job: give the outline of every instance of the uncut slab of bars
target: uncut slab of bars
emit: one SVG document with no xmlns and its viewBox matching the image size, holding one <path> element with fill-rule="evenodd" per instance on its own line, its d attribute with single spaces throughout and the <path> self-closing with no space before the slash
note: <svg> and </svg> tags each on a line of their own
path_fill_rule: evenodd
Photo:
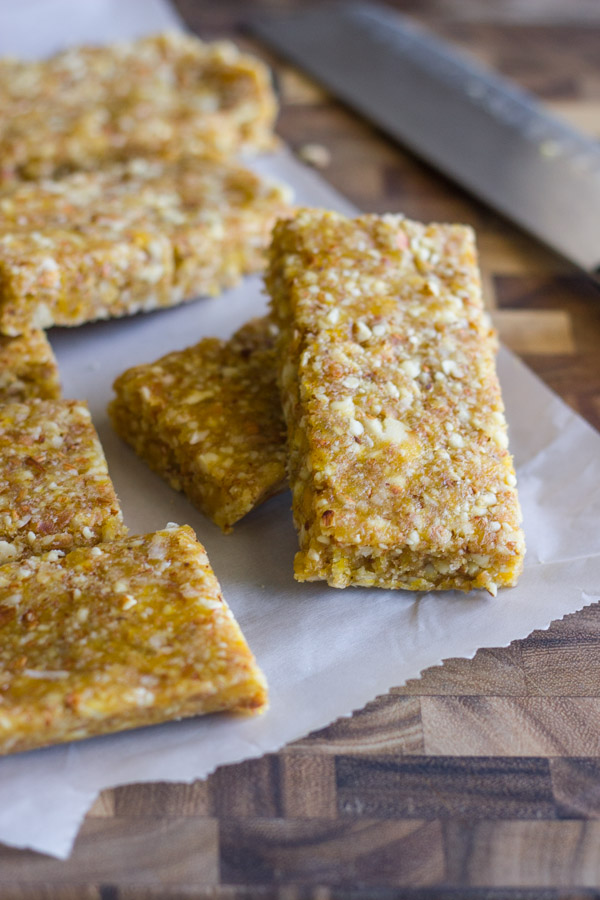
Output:
<svg viewBox="0 0 600 900">
<path fill-rule="evenodd" d="M 395 216 L 366 216 L 353 220 L 325 211 L 307 210 L 275 228 L 267 280 L 275 318 L 280 328 L 280 385 L 288 433 L 293 510 L 300 541 L 294 572 L 300 581 L 325 579 L 334 587 L 357 585 L 416 590 L 485 588 L 495 595 L 498 586 L 514 584 L 521 570 L 524 546 L 513 466 L 507 447 L 507 431 L 495 363 L 496 341 L 483 311 L 473 232 L 460 225 L 423 225 Z"/>
<path fill-rule="evenodd" d="M 175 489 L 184 491 L 191 501 L 225 531 L 263 500 L 282 489 L 285 483 L 286 450 L 284 425 L 276 381 L 273 326 L 268 319 L 256 319 L 246 324 L 228 341 L 208 338 L 185 350 L 171 353 L 154 363 L 138 366 L 123 373 L 114 384 L 116 396 L 109 409 L 115 429 L 150 467 L 164 477 Z"/>
<path fill-rule="evenodd" d="M 173 305 L 200 295 L 214 295 L 238 282 L 243 274 L 262 268 L 272 223 L 287 210 L 287 191 L 232 163 L 189 158 L 173 165 L 139 159 L 95 172 L 75 173 L 60 179 L 21 183 L 0 197 L 0 332 L 10 335 L 55 324 L 73 326 L 87 321 Z"/>
<path fill-rule="evenodd" d="M 158 156 L 173 160 L 185 155 L 230 154 L 269 149 L 273 144 L 272 128 L 277 106 L 266 65 L 226 42 L 209 44 L 184 33 L 170 33 L 102 47 L 75 47 L 43 61 L 0 60 L 0 185 L 15 179 L 46 177 L 72 169 L 95 168 L 100 162 L 138 156 Z"/>
<path fill-rule="evenodd" d="M 61 392 L 58 367 L 51 347 L 43 331 L 35 330 L 14 338 L 0 336 L 0 403 L 13 402 L 22 402 L 32 399 L 59 399 Z"/>
<path fill-rule="evenodd" d="M 59 559 L 52 553 L 0 567 L 0 752 L 4 754 L 185 717 L 225 710 L 253 713 L 266 708 L 266 683 L 224 598 L 204 550 L 188 527 L 173 527 L 153 534 L 76 550 Z"/>
<path fill-rule="evenodd" d="M 77 546 L 88 545 L 123 537 L 126 532 L 118 502 L 108 472 L 103 452 L 86 405 L 80 401 L 32 400 L 26 403 L 0 404 L 0 562 L 20 559 L 49 550 L 64 552 Z"/>
</svg>

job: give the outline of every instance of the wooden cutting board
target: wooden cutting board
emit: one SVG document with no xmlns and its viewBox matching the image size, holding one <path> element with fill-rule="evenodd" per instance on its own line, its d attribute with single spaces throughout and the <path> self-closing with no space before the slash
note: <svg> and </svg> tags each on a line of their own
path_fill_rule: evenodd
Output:
<svg viewBox="0 0 600 900">
<path fill-rule="evenodd" d="M 86 819 L 71 859 L 65 864 L 38 854 L 0 848 L 0 897 L 119 898 L 203 896 L 289 898 L 369 897 L 414 897 L 475 898 L 577 898 L 598 896 L 600 873 L 600 608 L 593 606 L 504 649 L 479 651 L 473 660 L 451 660 L 368 705 L 365 709 L 270 756 L 218 770 L 209 780 L 191 785 L 137 785 L 103 792 Z M 502 337 L 556 391 L 595 426 L 600 428 L 600 294 L 586 280 L 532 240 L 386 140 L 295 71 L 261 51 L 275 65 L 283 107 L 278 132 L 295 149 L 318 143 L 331 159 L 321 174 L 365 211 L 402 211 L 413 218 L 465 221 L 477 228 L 487 302 Z M 586 132 L 600 137 L 600 5 L 594 0 L 518 0 L 496 4 L 483 0 L 404 0 L 396 5 L 540 96 L 553 109 Z M 237 30 L 239 23 L 258 9 L 289 8 L 294 2 L 222 2 L 213 4 L 182 0 L 177 4 L 190 26 L 206 37 L 232 36 L 255 49 Z"/>
</svg>

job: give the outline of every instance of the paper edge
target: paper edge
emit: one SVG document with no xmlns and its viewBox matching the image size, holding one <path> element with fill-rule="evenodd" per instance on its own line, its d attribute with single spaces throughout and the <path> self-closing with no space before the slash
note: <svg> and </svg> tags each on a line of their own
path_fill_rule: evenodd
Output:
<svg viewBox="0 0 600 900">
<path fill-rule="evenodd" d="M 503 649 L 518 641 L 524 640 L 533 633 L 547 631 L 553 624 L 561 622 L 585 609 L 600 603 L 600 598 L 587 600 L 590 595 L 582 589 L 581 594 L 581 605 L 559 617 L 551 618 L 544 623 L 517 635 L 505 642 L 485 644 L 476 643 L 458 656 L 438 657 L 418 671 L 398 684 L 391 683 L 373 693 L 373 689 L 367 689 L 363 693 L 357 692 L 359 699 L 356 706 L 347 711 L 335 713 L 333 719 L 329 713 L 307 733 L 287 741 L 278 742 L 266 748 L 248 742 L 249 751 L 214 765 L 203 775 L 189 778 L 173 778 L 165 777 L 158 780 L 153 776 L 135 781 L 118 779 L 95 791 L 89 803 L 78 816 L 72 837 L 61 852 L 42 849 L 40 842 L 35 847 L 28 843 L 14 842 L 4 839 L 0 844 L 20 850 L 26 850 L 65 861 L 70 857 L 86 816 L 102 791 L 127 785 L 148 784 L 181 784 L 188 785 L 208 779 L 218 768 L 233 766 L 245 761 L 280 752 L 284 748 L 342 719 L 350 719 L 355 713 L 364 709 L 366 705 L 386 695 L 392 688 L 404 686 L 410 681 L 419 679 L 426 670 L 443 667 L 451 659 L 461 659 L 472 660 L 479 650 L 492 649 Z"/>
</svg>

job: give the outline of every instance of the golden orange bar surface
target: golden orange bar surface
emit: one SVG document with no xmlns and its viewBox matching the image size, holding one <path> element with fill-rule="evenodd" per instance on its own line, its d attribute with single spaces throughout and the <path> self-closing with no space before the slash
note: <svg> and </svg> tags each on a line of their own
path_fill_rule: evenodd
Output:
<svg viewBox="0 0 600 900">
<path fill-rule="evenodd" d="M 0 404 L 0 562 L 19 559 L 51 550 L 67 551 L 76 546 L 90 545 L 124 536 L 126 532 L 117 498 L 107 468 L 105 457 L 87 407 L 83 402 L 70 400 L 32 400 L 26 403 Z"/>
<path fill-rule="evenodd" d="M 187 33 L 172 32 L 101 47 L 86 46 L 70 48 L 44 61 L 24 61 L 13 58 L 0 59 L 0 185 L 15 179 L 49 177 L 75 169 L 93 169 L 108 161 L 117 161 L 136 156 L 158 156 L 172 161 L 186 155 L 228 155 L 272 149 L 276 103 L 268 69 L 260 60 L 241 52 L 231 42 L 206 43 Z"/>
<path fill-rule="evenodd" d="M 75 550 L 62 557 L 56 551 L 0 567 L 0 752 L 4 754 L 222 710 L 250 713 L 261 712 L 268 702 L 265 681 L 223 596 L 204 550 L 189 527 L 174 527 L 152 534 Z"/>
<path fill-rule="evenodd" d="M 171 353 L 152 363 L 135 367 L 122 374 L 115 382 L 116 397 L 109 408 L 115 429 L 150 467 L 161 475 L 177 490 L 183 490 L 193 503 L 225 531 L 261 502 L 284 487 L 286 462 L 285 429 L 276 381 L 273 326 L 267 318 L 253 320 L 245 325 L 228 342 L 210 337 L 189 348 Z"/>
<path fill-rule="evenodd" d="M 514 585 L 523 566 L 524 544 L 513 463 L 508 448 L 507 429 L 495 363 L 496 339 L 483 308 L 473 231 L 462 225 L 424 225 L 396 216 L 364 216 L 354 220 L 322 210 L 302 210 L 294 219 L 280 222 L 275 229 L 267 278 L 273 313 L 281 332 L 278 344 L 280 388 L 287 425 L 294 516 L 301 546 L 294 565 L 297 580 L 326 580 L 334 587 L 353 585 L 416 590 L 485 588 L 494 595 L 498 587 Z"/>
<path fill-rule="evenodd" d="M 264 253 L 275 219 L 288 209 L 288 191 L 232 162 L 189 158 L 173 164 L 138 159 L 119 165 L 37 182 L 22 182 L 0 195 L 0 332 L 12 336 L 33 329 L 55 325 L 75 326 L 85 322 L 171 306 L 202 295 L 214 295 L 238 282 L 243 275 L 264 267 Z"/>
<path fill-rule="evenodd" d="M 35 330 L 13 338 L 0 336 L 0 403 L 27 401 L 31 399 L 58 399 L 61 394 L 58 368 L 52 349 L 43 331 Z"/>
</svg>

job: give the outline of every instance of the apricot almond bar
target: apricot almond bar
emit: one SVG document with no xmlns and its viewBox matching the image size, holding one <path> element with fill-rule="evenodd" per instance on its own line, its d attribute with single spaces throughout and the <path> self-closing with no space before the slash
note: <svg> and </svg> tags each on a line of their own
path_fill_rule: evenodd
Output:
<svg viewBox="0 0 600 900">
<path fill-rule="evenodd" d="M 287 191 L 232 163 L 189 158 L 172 165 L 140 159 L 93 172 L 79 172 L 60 179 L 19 183 L 0 197 L 0 332 L 13 336 L 28 330 L 56 325 L 74 326 L 89 321 L 177 304 L 200 295 L 214 295 L 238 282 L 243 274 L 262 268 L 273 221 L 287 209 Z"/>
<path fill-rule="evenodd" d="M 183 490 L 192 502 L 225 531 L 263 500 L 282 489 L 285 483 L 285 431 L 276 381 L 273 327 L 267 319 L 255 319 L 243 326 L 228 342 L 208 337 L 192 347 L 166 355 L 154 363 L 138 366 L 123 373 L 114 384 L 116 396 L 109 409 L 114 427 L 144 461 L 178 490 Z"/>
<path fill-rule="evenodd" d="M 134 156 L 157 156 L 172 160 L 188 155 L 226 155 L 267 150 L 273 146 L 273 124 L 277 108 L 268 70 L 260 60 L 241 52 L 230 42 L 205 43 L 190 34 L 172 32 L 102 47 L 74 47 L 43 61 L 24 61 L 13 58 L 0 59 L 0 184 L 16 179 L 48 177 L 74 169 L 93 169 L 107 161 L 118 161 Z"/>
<path fill-rule="evenodd" d="M 26 403 L 11 403 L 0 405 L 0 562 L 17 560 L 49 550 L 67 551 L 77 546 L 94 544 L 122 537 L 126 532 L 117 498 L 107 470 L 106 461 L 87 406 L 78 400 L 32 400 Z"/>
<path fill-rule="evenodd" d="M 216 711 L 260 712 L 266 705 L 266 683 L 223 596 L 204 550 L 189 527 L 169 527 L 153 534 L 77 549 L 63 556 L 57 551 L 0 566 L 0 753 L 5 754 Z"/>
<path fill-rule="evenodd" d="M 51 347 L 43 331 L 35 330 L 13 338 L 0 336 L 0 403 L 25 401 L 36 398 L 43 399 L 58 399 L 61 394 L 60 382 L 57 364 Z"/>
<path fill-rule="evenodd" d="M 515 583 L 522 566 L 524 545 L 513 465 L 507 446 L 507 429 L 495 362 L 496 341 L 483 307 L 473 231 L 461 225 L 424 225 L 396 216 L 364 216 L 354 220 L 326 211 L 303 210 L 293 219 L 275 226 L 267 282 L 280 335 L 278 343 L 280 388 L 287 427 L 294 516 L 301 546 L 295 560 L 295 576 L 301 581 L 326 579 L 333 587 L 357 585 L 416 590 L 486 588 L 490 593 Z"/>
</svg>

